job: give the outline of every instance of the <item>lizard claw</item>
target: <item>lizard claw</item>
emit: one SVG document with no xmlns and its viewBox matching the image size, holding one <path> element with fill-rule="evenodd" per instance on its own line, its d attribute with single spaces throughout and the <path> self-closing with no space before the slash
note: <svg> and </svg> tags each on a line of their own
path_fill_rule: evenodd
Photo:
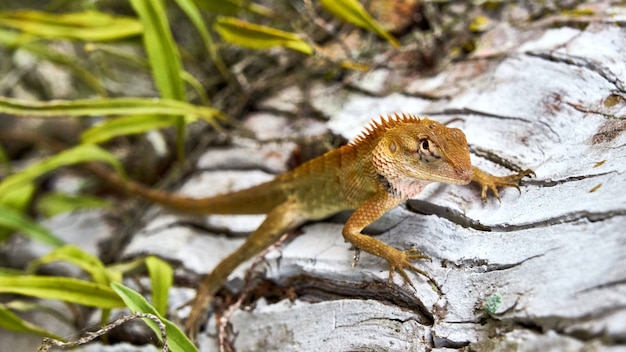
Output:
<svg viewBox="0 0 626 352">
<path fill-rule="evenodd" d="M 414 248 L 405 251 L 397 250 L 391 255 L 387 259 L 390 266 L 388 280 L 389 284 L 393 284 L 393 275 L 396 271 L 414 290 L 415 287 L 404 269 L 412 270 L 415 273 L 422 275 L 431 280 L 427 273 L 415 267 L 410 261 L 423 260 L 421 259 L 432 261 L 430 257 L 419 250 Z"/>
<path fill-rule="evenodd" d="M 356 248 L 354 253 L 352 267 L 355 268 L 358 264 L 358 263 L 360 260 L 360 250 L 357 248 Z"/>
<path fill-rule="evenodd" d="M 533 177 L 536 174 L 531 169 L 527 169 L 512 175 L 504 176 L 501 177 L 492 175 L 476 168 L 474 171 L 474 181 L 478 182 L 481 186 L 481 198 L 483 201 L 487 201 L 487 194 L 489 190 L 493 193 L 496 198 L 500 201 L 500 197 L 498 187 L 513 187 L 520 191 L 519 185 L 519 181 L 523 178 L 527 176 Z"/>
</svg>

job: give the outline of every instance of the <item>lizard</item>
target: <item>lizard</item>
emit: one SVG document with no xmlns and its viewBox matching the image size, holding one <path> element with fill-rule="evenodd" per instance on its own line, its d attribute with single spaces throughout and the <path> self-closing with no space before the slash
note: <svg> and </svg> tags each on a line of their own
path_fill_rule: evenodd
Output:
<svg viewBox="0 0 626 352">
<path fill-rule="evenodd" d="M 230 273 L 240 265 L 274 243 L 285 233 L 309 221 L 320 220 L 343 210 L 354 210 L 342 229 L 343 238 L 357 249 L 385 259 L 389 266 L 388 282 L 392 283 L 394 273 L 398 273 L 404 281 L 413 286 L 407 271 L 429 277 L 424 271 L 414 266 L 412 262 L 419 260 L 430 260 L 429 256 L 415 248 L 400 250 L 361 232 L 364 228 L 390 210 L 408 199 L 416 196 L 431 182 L 465 185 L 473 181 L 481 185 L 481 199 L 486 202 L 488 190 L 500 201 L 498 187 L 515 187 L 519 190 L 519 181 L 526 176 L 534 176 L 530 168 L 508 176 L 494 176 L 472 165 L 466 136 L 460 129 L 448 127 L 436 121 L 409 114 L 394 114 L 372 121 L 357 138 L 350 143 L 306 162 L 292 170 L 279 175 L 272 180 L 247 189 L 205 198 L 187 197 L 153 189 L 133 181 L 124 180 L 117 174 L 101 170 L 92 170 L 107 181 L 124 188 L 130 193 L 147 199 L 175 211 L 194 214 L 268 214 L 260 226 L 252 232 L 242 245 L 224 259 L 208 274 L 202 277 L 188 317 L 185 323 L 185 331 L 194 341 L 208 310 L 212 298 L 226 281 Z"/>
</svg>

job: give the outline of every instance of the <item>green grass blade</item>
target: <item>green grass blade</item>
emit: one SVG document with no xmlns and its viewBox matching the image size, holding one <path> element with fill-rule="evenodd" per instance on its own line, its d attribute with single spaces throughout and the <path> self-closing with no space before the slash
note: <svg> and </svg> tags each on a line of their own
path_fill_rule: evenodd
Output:
<svg viewBox="0 0 626 352">
<path fill-rule="evenodd" d="M 118 283 L 112 283 L 111 286 L 124 301 L 126 305 L 132 312 L 149 313 L 154 315 L 160 318 L 166 327 L 168 341 L 169 347 L 172 352 L 196 352 L 198 351 L 196 347 L 178 327 L 170 321 L 163 318 L 154 307 L 149 304 L 145 298 L 138 293 Z M 155 323 L 148 319 L 143 319 L 155 332 L 159 337 L 161 336 L 160 331 Z"/>
<path fill-rule="evenodd" d="M 42 175 L 55 169 L 60 167 L 83 162 L 99 161 L 108 163 L 114 167 L 119 174 L 124 175 L 122 167 L 112 154 L 94 145 L 80 145 L 71 149 L 66 150 L 51 157 L 31 165 L 17 173 L 10 176 L 3 180 L 0 184 L 0 198 L 5 194 L 9 192 L 13 189 L 33 181 Z"/>
<path fill-rule="evenodd" d="M 181 77 L 182 65 L 178 49 L 170 31 L 163 0 L 131 0 L 131 4 L 138 15 L 144 27 L 143 35 L 145 48 L 156 84 L 163 98 L 185 101 L 184 83 Z"/>
<path fill-rule="evenodd" d="M 168 263 L 154 256 L 148 256 L 145 261 L 150 276 L 152 289 L 152 304 L 161 315 L 166 315 L 169 292 L 169 288 L 171 287 L 173 280 L 173 269 Z"/>
<path fill-rule="evenodd" d="M 97 197 L 84 195 L 70 195 L 62 193 L 47 193 L 40 196 L 38 199 L 35 207 L 38 213 L 48 218 L 64 213 L 66 213 L 78 210 L 110 208 L 112 203 Z"/>
<path fill-rule="evenodd" d="M 236 16 L 242 9 L 260 16 L 269 17 L 274 15 L 273 11 L 269 8 L 260 4 L 246 0 L 194 0 L 198 5 L 209 12 L 213 14 Z"/>
<path fill-rule="evenodd" d="M 124 302 L 120 298 L 109 286 L 67 277 L 57 277 L 45 276 L 25 275 L 23 276 L 0 276 L 0 293 L 9 293 L 18 294 L 46 299 L 60 300 L 93 307 L 106 308 L 115 308 L 124 306 Z"/>
<path fill-rule="evenodd" d="M 200 81 L 190 74 L 184 70 L 182 76 L 185 82 L 195 91 L 199 98 L 202 105 L 206 106 L 210 106 L 211 102 L 209 97 L 203 85 Z M 226 79 L 230 79 L 230 77 L 226 77 Z M 231 74 L 228 71 L 227 75 Z"/>
<path fill-rule="evenodd" d="M 60 246 L 64 244 L 64 242 L 55 236 L 48 230 L 30 219 L 22 213 L 6 206 L 0 204 L 0 227 L 7 228 L 12 230 L 19 231 L 25 235 L 34 239 L 53 246 Z"/>
<path fill-rule="evenodd" d="M 35 185 L 32 183 L 26 183 L 18 187 L 14 187 L 10 190 L 0 195 L 0 204 L 13 209 L 20 211 L 26 211 L 30 205 L 33 197 L 35 193 L 36 189 Z"/>
<path fill-rule="evenodd" d="M 25 221 L 31 221 L 25 214 L 26 210 L 30 207 L 34 195 L 36 190 L 34 183 L 28 183 L 14 188 L 0 196 L 0 205 L 13 210 L 13 214 L 5 213 L 5 221 L 10 221 L 7 219 L 14 219 L 16 215 L 23 217 Z M 19 224 L 9 227 L 0 225 L 0 242 L 5 240 L 17 230 L 20 230 Z M 34 237 L 45 241 L 46 234 L 40 232 L 38 236 L 44 236 L 44 238 L 40 237 Z M 56 238 L 50 240 L 58 241 Z"/>
<path fill-rule="evenodd" d="M 242 9 L 243 5 L 241 0 L 195 0 L 196 3 L 205 10 L 213 14 L 225 15 L 232 16 L 236 16 L 241 9 Z"/>
<path fill-rule="evenodd" d="M 186 101 L 184 82 L 181 75 L 183 68 L 179 52 L 169 27 L 163 0 L 131 0 L 131 4 L 139 16 L 144 27 L 143 37 L 144 43 L 144 47 L 147 53 L 155 83 L 163 98 L 181 101 Z M 184 158 L 184 120 L 183 116 L 178 116 L 178 121 L 176 125 L 177 136 L 177 140 L 176 144 L 178 157 L 181 162 Z"/>
<path fill-rule="evenodd" d="M 208 107 L 194 105 L 180 101 L 168 99 L 142 98 L 118 98 L 75 100 L 69 101 L 61 100 L 45 102 L 36 102 L 0 97 L 0 113 L 24 116 L 48 117 L 75 116 L 128 115 L 193 115 L 213 123 L 224 116 L 219 110 Z"/>
<path fill-rule="evenodd" d="M 10 161 L 2 145 L 0 145 L 0 171 L 3 171 L 2 169 L 6 169 L 4 171 L 9 171 L 11 170 L 11 166 Z"/>
<path fill-rule="evenodd" d="M 393 36 L 383 29 L 381 25 L 373 19 L 369 13 L 365 9 L 358 0 L 320 0 L 321 5 L 328 11 L 338 18 L 362 28 L 366 29 L 375 33 L 386 40 L 395 47 L 399 47 L 400 43 Z"/>
<path fill-rule="evenodd" d="M 191 21 L 200 35 L 210 57 L 218 70 L 225 79 L 232 81 L 232 78 L 230 72 L 221 58 L 214 45 L 210 34 L 200 12 L 200 11 L 193 0 L 175 0 L 180 8 L 184 11 Z"/>
<path fill-rule="evenodd" d="M 55 335 L 36 325 L 23 320 L 18 316 L 12 312 L 4 305 L 0 305 L 0 327 L 12 331 L 26 333 L 33 333 L 42 336 L 44 336 L 60 340 L 64 340 L 56 335 Z"/>
<path fill-rule="evenodd" d="M 27 272 L 32 273 L 40 266 L 49 263 L 57 261 L 64 261 L 73 264 L 82 269 L 90 275 L 94 282 L 107 286 L 110 284 L 111 280 L 107 274 L 106 266 L 96 257 L 88 253 L 73 245 L 67 245 L 56 249 L 44 256 L 30 263 L 27 268 Z"/>
<path fill-rule="evenodd" d="M 11 275 L 13 276 L 18 275 L 22 275 L 23 273 L 23 271 L 22 270 L 12 269 L 13 268 L 0 267 L 0 276 Z"/>
<path fill-rule="evenodd" d="M 106 121 L 85 131 L 81 136 L 82 143 L 101 143 L 118 136 L 143 133 L 151 130 L 172 127 L 176 126 L 178 121 L 178 117 L 171 115 L 137 115 L 131 116 L 113 118 Z M 189 118 L 186 123 L 192 122 L 197 119 Z"/>
<path fill-rule="evenodd" d="M 22 11 L 0 12 L 0 26 L 13 28 L 37 37 L 49 39 L 66 39 L 88 41 L 113 41 L 139 35 L 142 30 L 142 24 L 134 18 L 119 16 L 113 16 L 105 13 L 94 11 L 89 11 L 77 13 L 59 14 L 27 10 Z"/>
<path fill-rule="evenodd" d="M 215 23 L 214 28 L 222 37 L 225 40 L 231 43 L 254 49 L 266 49 L 277 46 L 282 46 L 311 56 L 315 50 L 298 34 L 287 32 L 270 27 L 255 24 L 232 17 L 221 17 Z"/>
</svg>

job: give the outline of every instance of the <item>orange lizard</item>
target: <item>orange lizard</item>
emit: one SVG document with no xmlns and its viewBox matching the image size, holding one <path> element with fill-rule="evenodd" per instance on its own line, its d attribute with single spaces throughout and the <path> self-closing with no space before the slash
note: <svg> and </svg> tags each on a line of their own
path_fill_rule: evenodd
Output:
<svg viewBox="0 0 626 352">
<path fill-rule="evenodd" d="M 123 182 L 120 177 L 109 172 L 96 172 L 102 177 L 117 185 L 122 185 L 130 192 L 177 211 L 200 214 L 267 214 L 266 220 L 247 239 L 245 243 L 219 263 L 212 272 L 202 278 L 185 327 L 194 340 L 207 311 L 212 297 L 224 283 L 235 268 L 275 242 L 281 235 L 307 221 L 321 219 L 343 210 L 356 209 L 343 226 L 342 236 L 356 248 L 385 259 L 389 265 L 389 283 L 395 271 L 412 286 L 407 270 L 427 276 L 425 272 L 415 267 L 411 261 L 430 258 L 416 249 L 399 250 L 361 232 L 365 227 L 407 199 L 418 195 L 429 182 L 468 184 L 473 180 L 482 186 L 481 198 L 486 201 L 488 189 L 500 200 L 497 187 L 518 187 L 519 179 L 534 174 L 530 169 L 505 177 L 494 176 L 471 165 L 469 150 L 463 131 L 428 119 L 405 114 L 397 114 L 371 123 L 362 134 L 349 144 L 309 161 L 290 171 L 280 175 L 271 181 L 247 189 L 213 197 L 199 199 L 175 195 L 151 189 L 134 182 Z"/>
</svg>

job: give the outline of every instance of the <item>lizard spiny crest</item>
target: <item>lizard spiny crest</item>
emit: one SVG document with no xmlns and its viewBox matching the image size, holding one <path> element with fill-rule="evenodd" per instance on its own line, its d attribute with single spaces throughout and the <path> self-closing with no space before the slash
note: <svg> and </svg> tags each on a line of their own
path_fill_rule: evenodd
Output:
<svg viewBox="0 0 626 352">
<path fill-rule="evenodd" d="M 421 119 L 415 115 L 404 113 L 393 113 L 395 114 L 380 115 L 380 121 L 376 120 L 372 120 L 358 136 L 350 143 L 351 145 L 372 144 L 376 144 L 384 135 L 387 130 L 398 126 L 402 124 L 411 123 L 416 123 L 421 121 Z"/>
</svg>

